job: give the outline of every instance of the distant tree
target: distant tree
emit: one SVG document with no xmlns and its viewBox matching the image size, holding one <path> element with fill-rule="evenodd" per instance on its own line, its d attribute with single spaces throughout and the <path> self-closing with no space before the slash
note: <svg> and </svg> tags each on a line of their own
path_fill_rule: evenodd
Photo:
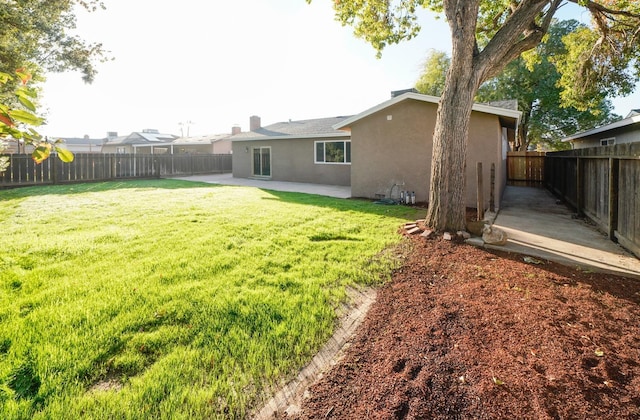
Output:
<svg viewBox="0 0 640 420">
<path fill-rule="evenodd" d="M 598 92 L 597 100 L 589 101 L 592 105 L 586 110 L 580 110 L 570 105 L 563 104 L 561 87 L 559 83 L 561 76 L 554 64 L 554 59 L 567 53 L 567 48 L 563 41 L 565 37 L 584 26 L 574 20 L 553 22 L 546 37 L 539 46 L 510 62 L 499 75 L 485 82 L 478 90 L 475 100 L 479 102 L 491 102 L 516 99 L 522 115 L 514 148 L 518 150 L 526 150 L 532 145 L 542 145 L 552 150 L 561 150 L 570 147 L 559 140 L 572 134 L 616 121 L 621 117 L 611 112 L 613 108 L 609 99 L 604 96 L 607 92 Z M 446 53 L 441 51 L 431 52 L 427 55 L 424 71 L 416 83 L 416 89 L 422 93 L 437 96 L 441 96 L 444 86 L 444 81 L 450 60 Z"/>
<path fill-rule="evenodd" d="M 604 86 L 616 93 L 629 92 L 633 81 L 637 80 L 640 68 L 634 65 L 640 57 L 640 2 L 624 0 L 352 0 L 333 1 L 337 20 L 354 28 L 355 35 L 363 38 L 373 46 L 379 54 L 389 44 L 413 38 L 420 30 L 416 12 L 419 6 L 444 14 L 450 28 L 452 44 L 451 64 L 447 73 L 445 87 L 439 104 L 434 132 L 428 210 L 425 223 L 436 230 L 459 230 L 465 227 L 465 202 L 466 150 L 471 112 L 477 90 L 486 81 L 499 74 L 508 63 L 542 42 L 557 11 L 567 3 L 579 4 L 592 14 L 595 25 L 583 31 L 571 43 L 575 47 L 559 65 L 563 77 L 560 83 L 569 93 L 565 99 L 579 109 L 585 109 L 589 106 L 580 98 L 591 89 L 598 91 Z M 625 78 L 608 77 L 606 73 L 634 67 Z M 565 71 L 573 73 L 565 76 Z"/>
<path fill-rule="evenodd" d="M 416 83 L 415 88 L 421 93 L 439 97 L 443 92 L 445 85 L 446 73 L 450 65 L 450 59 L 446 52 L 431 49 L 428 53 L 423 66 L 423 72 Z"/>
<path fill-rule="evenodd" d="M 536 47 L 509 63 L 501 73 L 481 86 L 476 97 L 478 102 L 489 102 L 517 98 L 519 110 L 523 113 L 515 146 L 515 150 L 527 150 L 530 145 L 543 145 L 554 150 L 566 148 L 568 144 L 558 141 L 563 137 L 615 121 L 621 117 L 612 112 L 613 106 L 607 97 L 608 91 L 592 91 L 596 98 L 582 98 L 582 101 L 590 103 L 589 107 L 577 109 L 574 102 L 567 103 L 563 98 L 564 89 L 560 83 L 561 75 L 556 66 L 556 59 L 567 54 L 568 46 L 564 44 L 568 36 L 585 27 L 575 20 L 567 21 L 553 21 L 543 42 Z"/>
</svg>

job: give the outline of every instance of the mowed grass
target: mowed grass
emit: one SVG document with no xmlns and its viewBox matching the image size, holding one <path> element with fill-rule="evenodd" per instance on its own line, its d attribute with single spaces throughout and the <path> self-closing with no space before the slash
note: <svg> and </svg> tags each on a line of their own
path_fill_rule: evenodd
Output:
<svg viewBox="0 0 640 420">
<path fill-rule="evenodd" d="M 392 253 L 382 252 L 402 240 L 396 230 L 402 222 L 420 216 L 415 210 L 399 206 L 380 206 L 368 202 L 172 180 L 154 180 L 15 189 L 0 191 L 0 419 L 53 418 L 134 419 L 243 418 L 273 389 L 294 375 L 332 334 L 336 321 L 336 311 L 350 286 L 376 283 L 387 278 L 395 263 Z"/>
</svg>

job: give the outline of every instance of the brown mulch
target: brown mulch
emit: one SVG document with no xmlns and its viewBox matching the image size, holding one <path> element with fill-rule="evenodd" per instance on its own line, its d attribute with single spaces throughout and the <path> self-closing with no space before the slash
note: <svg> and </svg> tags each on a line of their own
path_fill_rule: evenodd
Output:
<svg viewBox="0 0 640 420">
<path fill-rule="evenodd" d="M 640 419 L 640 280 L 592 272 L 543 261 L 539 264 L 523 262 L 523 256 L 489 251 L 454 242 L 413 236 L 409 240 L 413 244 L 404 264 L 396 273 L 391 281 L 379 290 L 377 299 L 340 361 L 308 389 L 300 411 L 292 417 L 303 419 Z"/>
</svg>

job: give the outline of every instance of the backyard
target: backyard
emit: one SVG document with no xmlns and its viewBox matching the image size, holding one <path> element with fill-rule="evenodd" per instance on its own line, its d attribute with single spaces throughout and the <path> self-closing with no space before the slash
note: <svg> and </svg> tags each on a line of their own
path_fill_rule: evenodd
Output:
<svg viewBox="0 0 640 420">
<path fill-rule="evenodd" d="M 640 280 L 595 272 L 502 252 L 488 252 L 468 245 L 413 236 L 403 266 L 395 271 L 392 279 L 379 289 L 377 297 L 361 326 L 338 361 L 329 369 L 288 408 L 274 416 L 301 419 L 522 419 L 526 420 L 585 419 L 640 420 Z"/>
<path fill-rule="evenodd" d="M 401 238 L 396 229 L 405 221 L 417 218 L 423 211 L 399 206 L 380 206 L 367 202 L 238 187 L 217 186 L 174 180 L 154 180 L 79 184 L 50 187 L 36 187 L 2 191 L 0 215 L 0 418 L 242 418 L 309 360 L 334 331 L 336 310 L 345 299 L 348 288 L 383 283 L 400 264 L 394 253 Z"/>
</svg>

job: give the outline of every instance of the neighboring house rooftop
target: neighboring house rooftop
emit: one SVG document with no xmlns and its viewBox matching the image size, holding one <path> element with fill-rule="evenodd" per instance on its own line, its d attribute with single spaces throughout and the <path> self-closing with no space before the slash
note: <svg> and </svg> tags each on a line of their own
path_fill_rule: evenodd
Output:
<svg viewBox="0 0 640 420">
<path fill-rule="evenodd" d="M 141 132 L 134 132 L 126 136 L 119 136 L 115 138 L 111 138 L 105 143 L 110 145 L 119 144 L 139 144 L 150 143 L 148 144 L 161 143 L 163 144 L 172 142 L 178 137 L 174 135 L 160 133 L 156 130 L 144 130 Z"/>
<path fill-rule="evenodd" d="M 563 142 L 568 142 L 598 134 L 609 131 L 622 128 L 631 128 L 635 125 L 640 124 L 640 114 L 632 111 L 627 118 L 620 120 L 616 122 L 599 127 L 589 130 L 574 134 L 574 135 L 566 137 L 561 140 Z"/>
<path fill-rule="evenodd" d="M 638 115 L 640 115 L 640 109 L 632 109 L 629 113 L 625 118 L 629 118 Z"/>
<path fill-rule="evenodd" d="M 178 145 L 194 145 L 211 144 L 220 141 L 229 139 L 231 135 L 227 133 L 227 134 L 204 135 L 200 136 L 188 137 L 183 137 L 173 140 L 173 144 Z"/>
<path fill-rule="evenodd" d="M 80 138 L 76 138 L 56 137 L 51 137 L 51 139 L 57 139 L 59 138 L 63 140 L 65 144 L 74 145 L 78 145 L 95 144 L 102 145 L 104 141 L 106 140 L 102 139 Z"/>
<path fill-rule="evenodd" d="M 230 139 L 233 141 L 250 141 L 261 140 L 313 138 L 340 137 L 348 137 L 350 134 L 335 129 L 334 126 L 349 118 L 348 116 L 340 116 L 327 118 L 300 120 L 296 121 L 280 122 L 263 127 L 254 128 L 252 131 L 234 135 Z"/>
<path fill-rule="evenodd" d="M 339 130 L 347 127 L 355 122 L 394 105 L 403 101 L 413 100 L 436 104 L 440 103 L 440 98 L 435 96 L 425 95 L 413 92 L 407 92 L 391 99 L 351 117 L 344 119 L 333 126 L 334 129 Z M 474 111 L 492 114 L 511 121 L 514 129 L 516 128 L 522 113 L 520 111 L 483 104 L 474 104 L 472 109 Z"/>
</svg>

